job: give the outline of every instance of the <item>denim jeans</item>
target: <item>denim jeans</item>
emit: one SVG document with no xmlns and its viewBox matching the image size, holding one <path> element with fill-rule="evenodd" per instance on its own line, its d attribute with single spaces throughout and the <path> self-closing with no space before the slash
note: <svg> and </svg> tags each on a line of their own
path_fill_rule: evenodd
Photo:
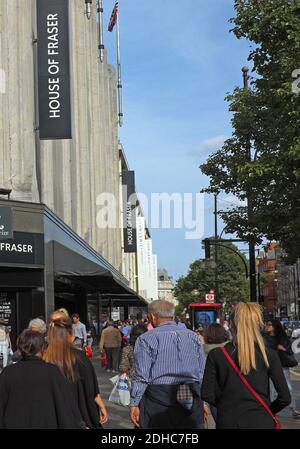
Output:
<svg viewBox="0 0 300 449">
<path fill-rule="evenodd" d="M 293 393 L 292 381 L 291 380 L 290 373 L 290 369 L 288 368 L 283 368 L 284 375 L 290 392 L 292 400 L 290 405 L 289 406 L 290 408 L 295 409 L 296 409 L 296 402 L 295 397 Z M 272 403 L 276 398 L 277 396 L 277 393 L 271 380 L 270 381 L 270 399 Z"/>
</svg>

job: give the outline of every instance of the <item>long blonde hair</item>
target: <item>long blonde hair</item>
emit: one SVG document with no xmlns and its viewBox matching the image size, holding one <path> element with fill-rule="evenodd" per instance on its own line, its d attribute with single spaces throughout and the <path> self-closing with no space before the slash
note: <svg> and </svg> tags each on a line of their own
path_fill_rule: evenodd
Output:
<svg viewBox="0 0 300 449">
<path fill-rule="evenodd" d="M 234 324 L 237 331 L 236 340 L 238 351 L 238 359 L 240 368 L 243 374 L 247 375 L 252 368 L 256 370 L 255 344 L 257 344 L 264 360 L 266 367 L 269 367 L 269 363 L 263 338 L 261 332 L 263 328 L 262 308 L 259 304 L 251 302 L 248 303 L 242 302 L 237 305 L 234 314 Z"/>
</svg>

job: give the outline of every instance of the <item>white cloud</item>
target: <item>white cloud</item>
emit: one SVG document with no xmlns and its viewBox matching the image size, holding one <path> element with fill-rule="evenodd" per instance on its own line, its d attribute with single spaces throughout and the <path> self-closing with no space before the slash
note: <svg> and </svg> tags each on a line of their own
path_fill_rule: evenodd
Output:
<svg viewBox="0 0 300 449">
<path fill-rule="evenodd" d="M 220 135 L 202 141 L 198 147 L 189 153 L 192 157 L 193 156 L 201 157 L 206 156 L 216 151 L 222 147 L 225 141 L 228 137 L 224 135 Z"/>
<path fill-rule="evenodd" d="M 240 200 L 236 197 L 232 195 L 227 195 L 225 196 L 219 196 L 218 198 L 218 202 L 220 202 L 220 208 L 225 209 L 232 209 L 233 207 L 242 206 L 247 206 L 247 202 L 246 200 L 242 201 Z"/>
</svg>

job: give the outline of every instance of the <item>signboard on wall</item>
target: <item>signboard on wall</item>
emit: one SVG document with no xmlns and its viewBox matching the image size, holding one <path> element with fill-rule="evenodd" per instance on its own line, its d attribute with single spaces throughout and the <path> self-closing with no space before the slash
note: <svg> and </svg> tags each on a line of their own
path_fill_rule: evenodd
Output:
<svg viewBox="0 0 300 449">
<path fill-rule="evenodd" d="M 14 264 L 19 265 L 44 265 L 44 234 L 35 234 L 29 233 L 15 232 L 13 239 L 0 240 L 0 265 Z"/>
<path fill-rule="evenodd" d="M 137 199 L 135 191 L 135 182 L 134 171 L 123 171 L 122 174 L 123 200 L 123 221 L 124 243 L 124 253 L 137 253 L 137 243 L 136 220 L 136 215 Z"/>
<path fill-rule="evenodd" d="M 120 309 L 118 308 L 113 308 L 111 312 L 111 320 L 115 321 L 119 321 L 120 319 Z"/>
<path fill-rule="evenodd" d="M 12 209 L 9 207 L 0 207 L 0 240 L 9 239 L 13 237 L 13 232 L 12 213 Z"/>
<path fill-rule="evenodd" d="M 70 62 L 69 39 L 69 4 L 68 0 L 37 0 L 37 28 L 38 50 L 38 85 L 39 107 L 39 131 L 41 139 L 71 139 L 71 112 L 70 89 Z"/>
</svg>

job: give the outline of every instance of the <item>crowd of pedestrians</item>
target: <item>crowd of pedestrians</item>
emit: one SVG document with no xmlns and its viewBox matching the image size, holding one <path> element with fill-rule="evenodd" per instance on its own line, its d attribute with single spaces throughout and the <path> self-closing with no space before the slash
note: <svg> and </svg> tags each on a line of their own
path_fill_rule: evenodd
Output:
<svg viewBox="0 0 300 449">
<path fill-rule="evenodd" d="M 239 303 L 228 321 L 213 323 L 205 327 L 197 324 L 193 331 L 189 320 L 176 318 L 173 303 L 159 300 L 149 304 L 147 318 L 139 320 L 107 321 L 102 327 L 99 345 L 100 353 L 106 357 L 106 372 L 128 376 L 130 388 L 129 415 L 135 428 L 148 429 L 204 429 L 209 413 L 213 417 L 217 429 L 258 429 L 279 428 L 278 412 L 290 405 L 293 418 L 300 419 L 300 414 L 297 410 L 289 369 L 296 364 L 289 340 L 279 321 L 271 320 L 264 325 L 260 306 L 255 303 Z M 94 367 L 84 350 L 88 344 L 88 333 L 78 314 L 70 316 L 66 309 L 59 309 L 52 314 L 48 325 L 40 318 L 33 319 L 18 338 L 17 349 L 12 356 L 12 364 L 6 365 L 12 350 L 9 334 L 4 322 L 0 322 L 0 350 L 3 355 L 3 371 L 0 376 L 0 429 L 64 428 L 75 429 L 100 429 L 109 419 L 107 408 L 101 396 Z M 96 356 L 93 363 L 100 363 L 100 358 Z"/>
<path fill-rule="evenodd" d="M 78 328 L 79 318 L 77 314 L 70 319 L 67 310 L 61 309 L 53 312 L 48 328 L 42 319 L 35 319 L 30 322 L 27 329 L 18 337 L 17 350 L 13 357 L 13 363 L 5 368 L 0 375 L 0 429 L 99 429 L 108 419 L 107 409 L 100 395 L 97 378 L 93 365 L 82 349 L 86 344 L 83 327 L 85 325 L 80 326 L 80 336 L 78 336 Z"/>
</svg>

